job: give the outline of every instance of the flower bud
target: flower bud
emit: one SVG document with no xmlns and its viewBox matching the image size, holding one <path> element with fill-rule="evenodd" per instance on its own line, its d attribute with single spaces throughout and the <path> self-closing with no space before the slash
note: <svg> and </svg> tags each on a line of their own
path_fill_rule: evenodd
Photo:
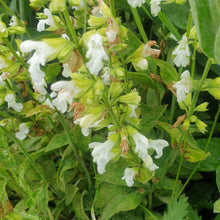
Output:
<svg viewBox="0 0 220 220">
<path fill-rule="evenodd" d="M 133 64 L 136 71 L 147 70 L 148 68 L 148 61 L 144 58 L 136 58 L 138 59 L 134 59 L 132 60 L 132 64 Z"/>
<path fill-rule="evenodd" d="M 205 123 L 198 119 L 195 121 L 195 123 L 200 132 L 203 133 L 207 132 L 206 128 L 207 126 Z"/>
<path fill-rule="evenodd" d="M 183 124 L 181 128 L 183 132 L 184 131 L 187 131 L 190 125 L 190 120 L 188 119 L 186 119 Z"/>
<path fill-rule="evenodd" d="M 56 52 L 48 57 L 49 60 L 51 60 L 55 58 L 56 57 L 58 58 L 60 62 L 66 62 L 71 57 L 73 49 L 74 49 L 74 44 L 70 41 L 66 39 L 60 38 L 53 38 L 49 39 L 43 39 L 43 43 L 44 42 L 55 49 L 56 49 Z"/>
<path fill-rule="evenodd" d="M 141 98 L 138 94 L 138 92 L 131 92 L 127 94 L 119 97 L 118 100 L 119 101 L 123 103 L 136 105 L 140 103 L 141 99 Z"/>
<path fill-rule="evenodd" d="M 8 33 L 11 34 L 18 34 L 16 35 L 24 34 L 26 31 L 24 27 L 18 26 L 13 26 L 8 28 Z"/>
<path fill-rule="evenodd" d="M 8 30 L 4 22 L 0 21 L 0 37 L 7 37 L 8 35 Z"/>
<path fill-rule="evenodd" d="M 66 8 L 66 1 L 64 0 L 52 0 L 49 6 L 50 11 L 53 12 L 61 12 L 65 10 Z"/>
<path fill-rule="evenodd" d="M 39 8 L 44 7 L 44 5 L 50 0 L 30 0 L 30 6 L 34 8 Z"/>
<path fill-rule="evenodd" d="M 105 86 L 104 85 L 102 81 L 100 80 L 99 80 L 95 83 L 94 87 L 95 95 L 99 96 L 103 96 L 102 95 L 104 91 Z"/>
<path fill-rule="evenodd" d="M 194 111 L 203 112 L 204 112 L 208 110 L 207 107 L 209 103 L 207 102 L 205 102 L 201 104 L 196 107 Z"/>
<path fill-rule="evenodd" d="M 103 114 L 104 108 L 103 106 L 99 106 L 97 107 L 92 109 L 92 113 L 88 114 L 81 118 L 80 123 L 80 127 L 82 128 L 86 128 L 91 127 L 91 124 L 92 126 L 95 122 L 99 120 L 102 114 Z"/>
<path fill-rule="evenodd" d="M 123 89 L 121 85 L 121 83 L 117 82 L 112 82 L 109 89 L 109 93 L 108 93 L 111 98 L 114 99 L 115 99 L 122 93 Z"/>
<path fill-rule="evenodd" d="M 201 149 L 197 147 L 187 146 L 184 150 L 183 155 L 186 160 L 193 163 L 196 162 L 204 160 L 211 154 L 209 153 L 207 153 Z"/>
<path fill-rule="evenodd" d="M 194 123 L 197 119 L 198 118 L 194 115 L 193 114 L 190 118 L 190 122 Z"/>
</svg>

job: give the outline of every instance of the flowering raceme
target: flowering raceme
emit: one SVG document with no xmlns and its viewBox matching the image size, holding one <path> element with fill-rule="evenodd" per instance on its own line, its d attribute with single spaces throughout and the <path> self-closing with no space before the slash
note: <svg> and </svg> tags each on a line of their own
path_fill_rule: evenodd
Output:
<svg viewBox="0 0 220 220">
<path fill-rule="evenodd" d="M 86 54 L 86 58 L 90 60 L 86 64 L 86 66 L 89 70 L 91 74 L 93 74 L 98 75 L 99 71 L 103 68 L 103 60 L 108 60 L 108 57 L 102 45 L 102 40 L 101 35 L 97 33 L 91 36 L 87 44 L 88 46 L 88 50 Z"/>
</svg>

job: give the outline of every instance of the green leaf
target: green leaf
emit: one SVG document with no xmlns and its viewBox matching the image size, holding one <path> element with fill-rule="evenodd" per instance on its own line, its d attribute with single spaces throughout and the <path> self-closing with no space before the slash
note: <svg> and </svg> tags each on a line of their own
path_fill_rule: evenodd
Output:
<svg viewBox="0 0 220 220">
<path fill-rule="evenodd" d="M 101 208 L 105 206 L 111 200 L 118 195 L 123 195 L 129 192 L 130 190 L 130 188 L 126 186 L 114 185 L 116 184 L 103 183 L 99 188 L 98 193 L 97 200 L 96 198 L 95 204 L 95 208 Z"/>
<path fill-rule="evenodd" d="M 156 121 L 160 120 L 159 119 L 165 111 L 167 107 L 167 105 L 163 105 L 159 107 L 155 108 L 150 107 L 144 104 L 142 104 L 141 107 L 141 111 L 142 119 L 140 124 L 140 128 L 142 133 L 147 133 L 156 125 Z"/>
<path fill-rule="evenodd" d="M 65 205 L 68 206 L 72 201 L 76 194 L 79 189 L 78 187 L 70 184 L 66 184 L 65 189 Z"/>
<path fill-rule="evenodd" d="M 47 84 L 49 84 L 55 82 L 56 80 L 57 75 L 60 73 L 61 69 L 60 64 L 58 63 L 51 63 L 53 64 L 48 64 L 48 67 L 46 73 L 45 80 Z"/>
<path fill-rule="evenodd" d="M 54 112 L 55 111 L 48 106 L 46 105 L 37 105 L 36 107 L 31 109 L 31 110 L 26 113 L 26 117 L 29 117 L 35 115 L 39 113 L 45 113 L 50 114 Z"/>
<path fill-rule="evenodd" d="M 135 209 L 141 202 L 143 198 L 144 195 L 143 195 L 138 192 L 133 192 L 131 193 L 130 193 L 123 195 L 120 194 L 115 197 L 107 203 L 103 210 L 101 215 L 100 220 L 107 220 L 115 214 L 121 211 L 127 211 Z"/>
<path fill-rule="evenodd" d="M 216 59 L 216 60 L 219 65 L 220 61 L 220 54 L 219 50 L 220 46 L 219 42 L 220 42 L 219 38 L 220 22 L 220 9 L 219 2 L 217 1 L 203 0 L 204 1 L 196 0 L 189 0 L 197 32 L 197 33 L 201 48 L 205 54 L 209 57 Z"/>
<path fill-rule="evenodd" d="M 187 216 L 188 212 L 188 206 L 189 206 L 187 202 L 187 198 L 185 197 L 180 197 L 180 199 L 178 201 L 176 200 L 173 201 L 173 203 L 168 205 L 168 209 L 166 213 L 164 215 L 162 219 L 165 220 L 185 220 Z"/>
<path fill-rule="evenodd" d="M 53 136 L 51 140 L 48 144 L 45 150 L 45 152 L 53 151 L 64 146 L 69 144 L 69 142 L 67 138 L 65 133 L 60 133 L 62 134 L 57 134 Z"/>
<path fill-rule="evenodd" d="M 137 165 L 136 164 L 130 161 L 124 159 L 120 159 L 116 162 L 109 162 L 106 166 L 106 172 L 102 174 L 97 174 L 96 178 L 97 182 L 104 182 L 114 184 L 127 186 L 126 182 L 123 179 L 122 181 L 122 176 L 123 178 L 125 168 L 129 167 L 133 167 Z M 134 181 L 134 185 L 132 186 L 140 186 L 138 187 L 144 186 L 135 180 Z"/>
<path fill-rule="evenodd" d="M 73 202 L 73 208 L 75 212 L 77 219 L 82 220 L 89 220 L 88 216 L 85 214 L 83 204 L 83 198 L 86 193 L 87 195 L 87 191 L 85 190 L 80 194 L 81 193 L 76 193 L 78 194 L 74 197 Z"/>
<path fill-rule="evenodd" d="M 178 80 L 178 76 L 177 72 L 175 68 L 165 61 L 157 59 L 155 59 L 156 64 L 160 67 L 160 75 L 162 79 L 165 83 L 168 86 L 170 82 L 175 81 L 176 81 Z"/>
<path fill-rule="evenodd" d="M 5 219 L 10 220 L 29 220 L 27 219 L 34 220 L 40 220 L 40 218 L 34 215 L 32 215 L 25 213 L 13 211 L 11 212 L 5 216 Z"/>
<path fill-rule="evenodd" d="M 218 199 L 214 204 L 214 213 L 220 213 L 220 199 Z"/>
</svg>

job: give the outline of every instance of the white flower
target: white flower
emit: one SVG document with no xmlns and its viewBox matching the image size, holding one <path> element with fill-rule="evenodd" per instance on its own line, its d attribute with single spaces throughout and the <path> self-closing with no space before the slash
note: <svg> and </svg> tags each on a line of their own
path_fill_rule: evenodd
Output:
<svg viewBox="0 0 220 220">
<path fill-rule="evenodd" d="M 128 0 L 128 4 L 134 8 L 138 7 L 142 7 L 140 6 L 145 3 L 145 0 Z"/>
<path fill-rule="evenodd" d="M 8 108 L 10 108 L 10 107 L 14 109 L 15 111 L 20 112 L 21 112 L 22 108 L 23 110 L 23 105 L 20 103 L 16 103 L 15 98 L 16 97 L 12 94 L 9 94 L 5 96 L 5 101 L 8 102 Z"/>
<path fill-rule="evenodd" d="M 105 172 L 105 167 L 108 162 L 114 157 L 114 153 L 112 152 L 111 151 L 113 147 L 115 144 L 115 142 L 111 140 L 107 140 L 107 141 L 103 143 L 95 142 L 89 144 L 89 148 L 94 148 L 92 152 L 93 160 L 93 161 L 97 163 L 97 168 L 99 173 L 102 174 Z"/>
<path fill-rule="evenodd" d="M 177 47 L 172 53 L 172 54 L 176 56 L 175 57 L 173 60 L 173 61 L 177 67 L 182 66 L 182 67 L 186 67 L 189 62 L 190 53 L 189 48 L 187 42 L 187 37 L 185 36 L 183 36 L 181 41 L 180 41 L 178 46 Z"/>
<path fill-rule="evenodd" d="M 132 134 L 132 138 L 134 139 L 136 145 L 135 152 L 139 154 L 138 155 L 143 161 L 148 155 L 148 150 L 150 146 L 147 138 L 143 135 L 138 132 L 136 132 Z"/>
<path fill-rule="evenodd" d="M 56 27 L 53 17 L 49 9 L 45 8 L 44 11 L 44 15 L 47 16 L 47 19 L 43 19 L 39 20 L 38 24 L 37 25 L 37 31 L 40 32 L 45 30 L 45 26 L 46 24 L 51 27 Z"/>
<path fill-rule="evenodd" d="M 186 96 L 189 92 L 191 85 L 190 74 L 188 70 L 187 70 L 183 72 L 181 76 L 181 80 L 172 86 L 175 88 L 176 88 L 177 92 L 177 102 L 179 103 L 183 101 L 184 99 L 185 101 Z"/>
<path fill-rule="evenodd" d="M 71 70 L 68 63 L 64 63 L 63 66 L 63 68 L 62 75 L 67 78 L 70 77 Z"/>
<path fill-rule="evenodd" d="M 31 75 L 32 81 L 37 82 L 41 81 L 45 74 L 40 68 L 40 65 L 44 66 L 46 62 L 47 57 L 52 54 L 56 52 L 56 50 L 44 42 L 40 42 L 29 40 L 25 40 L 27 41 L 22 42 L 20 46 L 20 51 L 21 49 L 22 53 L 28 53 L 32 51 L 33 50 L 35 50 L 35 52 L 32 56 L 28 61 L 28 64 L 30 64 L 29 71 Z"/>
<path fill-rule="evenodd" d="M 17 26 L 18 25 L 17 22 L 17 18 L 14 16 L 12 16 L 12 18 L 10 20 L 9 26 Z"/>
<path fill-rule="evenodd" d="M 63 113 L 65 113 L 67 110 L 67 104 L 71 104 L 70 105 L 74 102 L 73 101 L 74 96 L 78 94 L 78 93 L 82 90 L 78 88 L 73 81 L 59 81 L 57 82 L 52 84 L 51 86 L 51 90 L 58 92 L 57 96 L 52 102 L 54 106 L 56 106 L 57 109 Z"/>
<path fill-rule="evenodd" d="M 41 95 L 46 95 L 47 94 L 47 90 L 45 89 L 46 85 L 46 83 L 43 77 L 41 80 L 42 81 L 36 82 L 33 81 L 33 89 L 38 93 Z"/>
<path fill-rule="evenodd" d="M 153 160 L 151 156 L 150 155 L 146 155 L 148 156 L 142 160 L 144 161 L 146 167 L 151 171 L 152 171 L 159 168 L 156 164 L 153 163 Z"/>
<path fill-rule="evenodd" d="M 21 140 L 25 139 L 26 135 L 29 133 L 29 129 L 26 123 L 22 123 L 19 125 L 19 129 L 18 133 L 17 131 L 15 135 L 17 139 Z"/>
<path fill-rule="evenodd" d="M 91 74 L 95 74 L 98 75 L 99 71 L 103 68 L 103 64 L 102 60 L 108 60 L 108 57 L 102 45 L 102 40 L 101 35 L 97 33 L 91 36 L 88 42 L 88 50 L 86 54 L 86 58 L 89 59 L 90 59 L 90 61 L 86 63 L 86 66 L 89 70 Z"/>
<path fill-rule="evenodd" d="M 152 0 L 150 1 L 151 7 L 151 13 L 154 17 L 157 16 L 160 11 L 161 11 L 161 7 L 159 6 L 161 1 L 162 0 Z"/>
<path fill-rule="evenodd" d="M 138 173 L 137 168 L 126 168 L 124 172 L 124 177 L 123 175 L 122 180 L 125 180 L 128 187 L 132 187 L 134 183 L 134 179 L 133 181 L 134 178 L 137 174 Z"/>
<path fill-rule="evenodd" d="M 163 152 L 163 148 L 167 147 L 169 145 L 167 141 L 162 139 L 157 139 L 159 140 L 152 140 L 148 143 L 150 144 L 150 148 L 154 149 L 156 151 L 157 155 L 154 157 L 157 159 L 161 157 Z"/>
</svg>

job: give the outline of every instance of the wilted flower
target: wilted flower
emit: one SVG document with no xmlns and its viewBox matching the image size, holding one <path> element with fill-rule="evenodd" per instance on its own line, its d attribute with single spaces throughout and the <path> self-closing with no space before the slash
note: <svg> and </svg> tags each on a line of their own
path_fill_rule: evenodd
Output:
<svg viewBox="0 0 220 220">
<path fill-rule="evenodd" d="M 145 0 L 128 0 L 128 4 L 134 8 L 138 7 L 142 7 L 140 6 L 145 3 Z"/>
<path fill-rule="evenodd" d="M 187 70 L 183 72 L 181 76 L 181 80 L 172 86 L 175 88 L 176 88 L 177 92 L 177 102 L 179 103 L 183 101 L 184 99 L 185 101 L 186 96 L 189 92 L 191 85 L 190 74 L 188 70 Z"/>
<path fill-rule="evenodd" d="M 47 16 L 47 19 L 43 19 L 39 20 L 38 24 L 37 25 L 37 31 L 40 32 L 45 30 L 45 26 L 46 24 L 51 27 L 56 27 L 53 17 L 49 9 L 45 8 L 44 11 L 44 15 Z"/>
<path fill-rule="evenodd" d="M 137 168 L 126 168 L 124 172 L 124 177 L 123 175 L 122 180 L 125 180 L 128 187 L 132 187 L 134 183 L 134 180 L 133 180 L 135 176 L 136 176 L 138 172 Z"/>
<path fill-rule="evenodd" d="M 182 66 L 182 67 L 186 67 L 189 62 L 190 53 L 189 48 L 187 42 L 187 38 L 185 35 L 181 38 L 183 39 L 180 41 L 178 46 L 177 47 L 172 53 L 175 57 L 174 57 L 173 61 L 177 67 Z"/>
<path fill-rule="evenodd" d="M 108 162 L 112 159 L 114 158 L 114 153 L 111 151 L 113 147 L 115 144 L 115 142 L 111 140 L 108 140 L 103 143 L 95 142 L 89 144 L 89 148 L 93 148 L 92 154 L 93 158 L 93 161 L 97 163 L 97 168 L 99 173 L 102 174 L 105 172 L 105 167 Z"/>
<path fill-rule="evenodd" d="M 57 82 L 52 84 L 51 86 L 51 90 L 57 92 L 57 97 L 53 99 L 52 103 L 57 109 L 63 113 L 65 113 L 67 110 L 67 104 L 70 104 L 70 106 L 73 102 L 74 95 L 77 95 L 81 90 L 81 89 L 77 87 L 73 81 L 59 81 Z"/>
<path fill-rule="evenodd" d="M 29 132 L 29 129 L 26 123 L 21 123 L 19 126 L 19 130 L 18 133 L 17 131 L 15 135 L 17 139 L 22 140 L 24 139 Z"/>
<path fill-rule="evenodd" d="M 102 45 L 102 40 L 101 35 L 97 33 L 91 36 L 88 42 L 88 50 L 86 54 L 86 58 L 89 59 L 90 59 L 90 61 L 86 63 L 86 66 L 89 70 L 91 74 L 96 74 L 97 76 L 99 72 L 103 67 L 103 60 L 108 60 L 108 57 Z"/>
<path fill-rule="evenodd" d="M 16 103 L 14 94 L 11 93 L 11 94 L 6 95 L 5 97 L 5 101 L 8 102 L 8 108 L 10 108 L 10 107 L 14 109 L 15 111 L 20 112 L 21 112 L 22 108 L 23 110 L 23 105 L 20 103 Z"/>
<path fill-rule="evenodd" d="M 152 0 L 150 1 L 151 7 L 151 13 L 154 17 L 157 16 L 160 11 L 161 11 L 161 7 L 159 6 L 161 1 L 162 0 Z"/>
<path fill-rule="evenodd" d="M 12 16 L 12 18 L 10 20 L 9 26 L 17 26 L 18 25 L 17 22 L 17 18 L 14 16 Z"/>
</svg>

